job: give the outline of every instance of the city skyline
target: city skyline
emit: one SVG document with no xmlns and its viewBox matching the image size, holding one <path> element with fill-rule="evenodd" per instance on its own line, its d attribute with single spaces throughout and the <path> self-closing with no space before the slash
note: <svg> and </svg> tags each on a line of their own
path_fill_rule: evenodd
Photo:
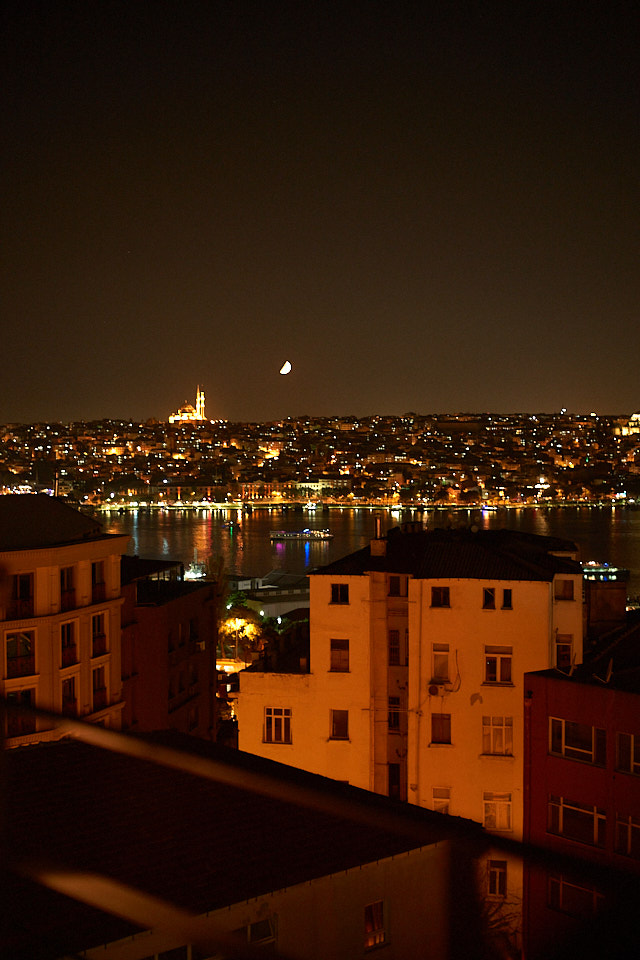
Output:
<svg viewBox="0 0 640 960">
<path fill-rule="evenodd" d="M 144 6 L 60 3 L 47 8 L 14 3 L 6 9 L 3 103 L 7 195 L 3 207 L 6 370 L 0 394 L 0 422 L 166 418 L 203 383 L 209 418 L 251 422 L 302 416 L 424 413 L 441 411 L 631 413 L 639 408 L 634 344 L 637 320 L 638 15 L 629 8 L 474 8 L 458 3 L 436 11 L 402 3 L 389 8 L 357 5 L 164 3 Z"/>
</svg>

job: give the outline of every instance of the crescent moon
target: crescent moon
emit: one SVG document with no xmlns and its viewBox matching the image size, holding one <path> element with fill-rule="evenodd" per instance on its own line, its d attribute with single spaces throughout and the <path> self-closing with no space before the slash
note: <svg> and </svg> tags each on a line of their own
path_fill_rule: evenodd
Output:
<svg viewBox="0 0 640 960">
<path fill-rule="evenodd" d="M 287 360 L 283 365 L 279 372 L 283 375 L 287 374 L 291 371 L 292 367 L 291 363 Z"/>
</svg>

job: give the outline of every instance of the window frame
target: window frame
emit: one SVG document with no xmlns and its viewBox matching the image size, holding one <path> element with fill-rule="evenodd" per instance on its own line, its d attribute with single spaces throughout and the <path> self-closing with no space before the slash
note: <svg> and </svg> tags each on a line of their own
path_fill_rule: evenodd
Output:
<svg viewBox="0 0 640 960">
<path fill-rule="evenodd" d="M 606 811 L 596 805 L 585 804 L 557 795 L 550 794 L 548 800 L 547 832 L 552 835 L 561 837 L 571 842 L 581 843 L 599 849 L 604 849 L 606 844 Z M 570 832 L 572 823 L 582 824 L 582 819 L 592 823 L 591 840 Z"/>
<path fill-rule="evenodd" d="M 640 736 L 622 731 L 616 731 L 616 771 L 626 773 L 635 776 L 640 776 Z M 622 766 L 621 753 L 621 738 L 629 738 L 629 746 L 628 753 L 629 761 L 627 766 Z"/>
<path fill-rule="evenodd" d="M 432 642 L 432 660 L 431 683 L 450 683 L 450 669 L 449 671 L 450 662 L 449 658 L 450 654 L 450 644 L 446 643 Z M 444 673 L 442 670 L 444 665 Z"/>
<path fill-rule="evenodd" d="M 349 583 L 331 583 L 331 597 L 330 604 L 335 605 L 349 605 Z"/>
<path fill-rule="evenodd" d="M 482 715 L 482 755 L 489 756 L 513 756 L 513 716 L 501 715 Z M 501 737 L 502 741 L 502 749 L 498 749 L 496 741 Z"/>
<path fill-rule="evenodd" d="M 575 601 L 575 585 L 572 579 L 563 578 L 554 580 L 554 601 Z"/>
<path fill-rule="evenodd" d="M 616 814 L 615 828 L 614 849 L 617 854 L 636 860 L 640 860 L 640 816 L 624 815 L 618 812 Z"/>
<path fill-rule="evenodd" d="M 349 711 L 342 709 L 332 709 L 330 711 L 330 740 L 348 741 L 350 739 L 349 734 Z M 339 731 L 344 730 L 344 732 Z"/>
<path fill-rule="evenodd" d="M 430 744 L 443 745 L 449 745 L 452 743 L 451 720 L 451 713 L 431 712 L 431 735 Z"/>
<path fill-rule="evenodd" d="M 513 646 L 509 645 L 485 645 L 484 652 L 484 666 L 483 683 L 492 685 L 513 686 Z M 495 669 L 491 672 L 495 672 L 495 677 L 491 678 L 489 667 L 490 661 L 495 661 Z M 508 677 L 502 676 L 508 672 Z M 506 668 L 508 663 L 508 671 Z"/>
<path fill-rule="evenodd" d="M 367 951 L 380 946 L 386 942 L 385 917 L 385 907 L 384 900 L 380 899 L 365 905 L 364 912 L 364 949 Z"/>
<path fill-rule="evenodd" d="M 503 793 L 504 792 L 483 791 L 483 826 L 485 830 L 492 832 L 511 832 L 513 828 L 513 800 L 511 792 Z M 491 819 L 493 819 L 493 825 L 491 825 Z"/>
<path fill-rule="evenodd" d="M 431 585 L 431 601 L 430 606 L 433 608 L 450 608 L 450 586 L 435 586 Z"/>
<path fill-rule="evenodd" d="M 451 796 L 451 787 L 432 787 L 432 811 L 445 815 L 449 815 Z"/>
<path fill-rule="evenodd" d="M 503 588 L 502 593 L 502 601 L 501 610 L 513 610 L 513 592 L 512 588 Z"/>
<path fill-rule="evenodd" d="M 348 638 L 330 638 L 330 655 L 329 672 L 336 673 L 346 673 L 350 672 L 350 647 Z"/>
<path fill-rule="evenodd" d="M 388 629 L 388 666 L 401 666 L 400 634 L 400 629 Z"/>
<path fill-rule="evenodd" d="M 292 741 L 292 709 L 283 707 L 271 707 L 265 706 L 263 718 L 263 743 L 291 745 Z"/>
<path fill-rule="evenodd" d="M 606 730 L 577 722 L 550 716 L 549 718 L 548 751 L 550 755 L 589 764 L 593 766 L 606 767 Z M 591 735 L 591 745 L 590 749 L 579 745 L 579 741 L 576 739 L 578 732 L 577 728 L 581 728 L 583 732 L 590 731 Z M 573 742 L 566 741 L 574 734 Z"/>
<path fill-rule="evenodd" d="M 392 733 L 400 733 L 400 718 L 401 698 L 398 696 L 388 696 L 388 730 Z"/>
<path fill-rule="evenodd" d="M 496 591 L 495 587 L 483 587 L 483 595 L 482 610 L 496 610 Z"/>
<path fill-rule="evenodd" d="M 506 860 L 487 859 L 487 897 L 493 900 L 506 900 L 507 890 L 508 864 Z"/>
</svg>

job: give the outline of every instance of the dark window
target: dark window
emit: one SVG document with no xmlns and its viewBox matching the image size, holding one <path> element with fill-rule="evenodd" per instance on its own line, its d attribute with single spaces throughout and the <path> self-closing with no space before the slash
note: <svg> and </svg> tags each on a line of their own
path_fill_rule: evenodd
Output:
<svg viewBox="0 0 640 960">
<path fill-rule="evenodd" d="M 388 659 L 389 665 L 400 665 L 400 635 L 399 630 L 393 629 L 388 631 Z"/>
<path fill-rule="evenodd" d="M 640 736 L 636 736 L 628 733 L 618 733 L 616 738 L 617 740 L 617 748 L 616 769 L 622 772 L 631 773 L 636 775 L 640 775 Z"/>
<path fill-rule="evenodd" d="M 431 716 L 431 742 L 436 743 L 447 744 L 451 743 L 451 714 L 433 713 Z"/>
<path fill-rule="evenodd" d="M 488 862 L 488 896 L 495 898 L 502 898 L 506 897 L 507 889 L 507 861 L 490 859 Z"/>
<path fill-rule="evenodd" d="M 605 836 L 606 816 L 604 810 L 595 806 L 581 803 L 561 797 L 550 795 L 548 806 L 548 832 L 572 840 L 599 847 L 605 847 Z"/>
<path fill-rule="evenodd" d="M 563 876 L 553 876 L 549 878 L 548 893 L 548 906 L 552 909 L 580 918 L 593 917 L 601 905 L 603 898 L 594 888 L 582 886 L 568 881 Z"/>
<path fill-rule="evenodd" d="M 62 681 L 62 712 L 66 715 L 76 715 L 77 711 L 76 688 L 75 676 Z"/>
<path fill-rule="evenodd" d="M 550 753 L 600 766 L 604 766 L 606 762 L 606 730 L 562 719 L 550 718 Z"/>
<path fill-rule="evenodd" d="M 392 696 L 388 698 L 388 728 L 392 731 L 400 731 L 400 697 Z"/>
<path fill-rule="evenodd" d="M 12 587 L 11 614 L 10 619 L 15 619 L 34 616 L 34 576 L 32 572 L 25 574 L 18 574 L 13 576 Z"/>
<path fill-rule="evenodd" d="M 399 763 L 388 763 L 388 796 L 393 799 L 401 799 L 401 771 Z"/>
<path fill-rule="evenodd" d="M 400 577 L 395 575 L 390 575 L 389 580 L 388 595 L 397 597 L 401 595 L 400 590 Z"/>
<path fill-rule="evenodd" d="M 292 743 L 291 724 L 291 719 L 292 711 L 288 708 L 273 708 L 265 707 L 265 731 L 264 736 L 265 742 L 278 743 L 284 743 L 288 744 Z"/>
<path fill-rule="evenodd" d="M 485 646 L 485 677 L 484 679 L 486 683 L 511 683 L 512 675 L 511 669 L 512 663 L 512 647 L 508 646 Z"/>
<path fill-rule="evenodd" d="M 63 611 L 73 609 L 75 604 L 74 568 L 71 566 L 60 569 L 61 608 Z"/>
<path fill-rule="evenodd" d="M 349 739 L 348 720 L 348 710 L 331 710 L 331 739 Z"/>
<path fill-rule="evenodd" d="M 101 602 L 105 599 L 106 593 L 105 576 L 104 572 L 105 568 L 104 561 L 97 561 L 92 563 L 91 571 L 92 575 L 92 602 L 97 603 Z"/>
<path fill-rule="evenodd" d="M 24 715 L 7 710 L 6 733 L 8 737 L 12 737 L 28 735 L 36 732 L 36 720 L 35 716 Z M 5 694 L 8 706 L 14 705 L 18 707 L 28 708 L 35 706 L 35 689 L 26 689 Z"/>
<path fill-rule="evenodd" d="M 556 580 L 554 586 L 554 596 L 556 600 L 574 600 L 574 584 L 573 580 Z"/>
<path fill-rule="evenodd" d="M 331 639 L 330 658 L 330 671 L 335 672 L 349 672 L 349 639 Z"/>
<path fill-rule="evenodd" d="M 6 647 L 7 655 L 7 678 L 27 676 L 35 674 L 35 631 L 22 631 L 8 634 L 7 635 Z"/>
<path fill-rule="evenodd" d="M 508 588 L 503 589 L 502 609 L 512 609 L 512 589 Z"/>
<path fill-rule="evenodd" d="M 75 622 L 61 623 L 61 662 L 63 668 L 76 663 L 77 661 L 77 652 L 75 626 Z"/>
<path fill-rule="evenodd" d="M 483 588 L 483 609 L 488 609 L 495 610 L 495 588 Z"/>
<path fill-rule="evenodd" d="M 349 584 L 331 584 L 331 603 L 336 604 L 349 604 Z"/>
<path fill-rule="evenodd" d="M 431 607 L 450 607 L 450 587 L 431 587 Z"/>
<path fill-rule="evenodd" d="M 616 826 L 615 849 L 617 853 L 635 859 L 640 859 L 640 818 L 632 816 L 625 816 L 617 813 L 616 818 Z"/>
</svg>

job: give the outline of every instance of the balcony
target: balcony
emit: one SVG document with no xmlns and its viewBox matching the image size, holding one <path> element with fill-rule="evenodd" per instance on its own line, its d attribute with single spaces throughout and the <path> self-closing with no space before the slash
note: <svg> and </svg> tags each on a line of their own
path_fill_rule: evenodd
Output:
<svg viewBox="0 0 640 960">
<path fill-rule="evenodd" d="M 105 634 L 97 634 L 92 637 L 92 656 L 93 658 L 107 654 L 107 638 Z"/>
<path fill-rule="evenodd" d="M 7 608 L 7 619 L 11 620 L 31 618 L 35 615 L 34 600 L 32 597 L 27 599 L 13 599 L 9 604 Z"/>
<path fill-rule="evenodd" d="M 29 654 L 22 656 L 7 658 L 7 678 L 13 678 L 35 675 L 35 654 Z"/>
<path fill-rule="evenodd" d="M 107 691 L 106 687 L 93 689 L 93 707 L 94 711 L 102 709 L 106 707 L 108 702 Z"/>
<path fill-rule="evenodd" d="M 106 584 L 103 582 L 92 584 L 92 602 L 93 604 L 104 602 L 106 598 Z"/>
<path fill-rule="evenodd" d="M 61 611 L 63 612 L 75 609 L 76 605 L 76 599 L 75 588 L 61 592 Z"/>
<path fill-rule="evenodd" d="M 77 655 L 77 648 L 76 643 L 62 648 L 62 666 L 63 668 L 74 665 L 78 662 Z"/>
</svg>

